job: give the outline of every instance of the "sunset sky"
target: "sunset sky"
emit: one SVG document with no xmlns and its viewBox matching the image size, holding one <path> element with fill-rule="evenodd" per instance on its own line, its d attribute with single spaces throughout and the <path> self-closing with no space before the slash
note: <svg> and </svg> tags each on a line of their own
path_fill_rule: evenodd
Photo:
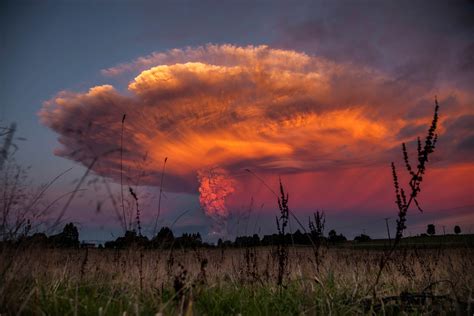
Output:
<svg viewBox="0 0 474 316">
<path fill-rule="evenodd" d="M 270 189 L 277 191 L 280 177 L 289 195 L 289 206 L 304 224 L 315 210 L 325 210 L 327 231 L 333 228 L 351 238 L 363 232 L 373 237 L 385 237 L 385 217 L 394 229 L 396 214 L 390 164 L 394 160 L 401 175 L 404 171 L 401 148 L 404 141 L 415 160 L 416 136 L 425 137 L 433 114 L 435 96 L 440 104 L 439 144 L 429 163 L 419 199 L 425 213 L 410 208 L 405 235 L 423 233 L 430 222 L 451 233 L 457 223 L 465 233 L 474 232 L 474 2 L 470 1 L 280 1 L 195 1 L 191 2 L 129 1 L 3 1 L 0 8 L 0 126 L 17 123 L 17 150 L 17 161 L 30 168 L 31 186 L 47 182 L 65 170 L 74 167 L 46 193 L 50 201 L 73 189 L 93 160 L 98 159 L 64 218 L 78 224 L 83 240 L 107 240 L 121 233 L 110 195 L 119 201 L 121 173 L 128 202 L 130 187 L 137 192 L 141 205 L 144 231 L 150 235 L 156 214 L 163 166 L 166 157 L 159 225 L 173 225 L 175 232 L 201 232 L 206 239 L 256 233 L 264 234 L 276 231 L 274 217 L 278 214 L 277 201 Z"/>
</svg>

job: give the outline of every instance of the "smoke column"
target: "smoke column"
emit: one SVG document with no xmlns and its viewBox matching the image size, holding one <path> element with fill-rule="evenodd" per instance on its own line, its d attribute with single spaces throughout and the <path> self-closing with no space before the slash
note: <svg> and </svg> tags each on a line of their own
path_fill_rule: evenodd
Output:
<svg viewBox="0 0 474 316">
<path fill-rule="evenodd" d="M 214 222 L 211 234 L 216 235 L 225 235 L 227 232 L 227 220 L 229 215 L 229 211 L 226 206 L 225 201 L 226 197 L 234 191 L 234 181 L 230 178 L 225 170 L 221 168 L 211 168 L 213 169 L 199 170 L 197 176 L 200 184 L 199 188 L 200 198 L 199 197 L 200 204 L 206 215 L 210 217 Z"/>
</svg>

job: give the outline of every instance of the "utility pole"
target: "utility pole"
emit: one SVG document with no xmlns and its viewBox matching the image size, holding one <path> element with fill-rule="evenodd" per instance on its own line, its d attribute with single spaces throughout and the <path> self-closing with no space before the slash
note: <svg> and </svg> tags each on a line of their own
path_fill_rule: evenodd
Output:
<svg viewBox="0 0 474 316">
<path fill-rule="evenodd" d="M 391 239 L 389 227 L 388 220 L 391 218 L 384 218 L 384 219 L 386 223 L 386 227 L 389 241 L 390 246 L 391 244 Z"/>
<path fill-rule="evenodd" d="M 445 229 L 445 225 L 442 226 L 443 230 L 443 235 L 446 235 Z"/>
</svg>

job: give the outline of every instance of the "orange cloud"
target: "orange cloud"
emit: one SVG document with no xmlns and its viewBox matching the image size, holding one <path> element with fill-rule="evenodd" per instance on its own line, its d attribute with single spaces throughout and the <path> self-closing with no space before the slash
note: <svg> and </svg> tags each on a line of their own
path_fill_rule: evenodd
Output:
<svg viewBox="0 0 474 316">
<path fill-rule="evenodd" d="M 166 189 L 177 192 L 197 192 L 196 171 L 218 166 L 235 175 L 247 168 L 262 172 L 284 173 L 303 173 L 332 169 L 370 166 L 390 161 L 402 140 L 409 140 L 417 133 L 423 135 L 427 118 L 431 115 L 434 92 L 393 79 L 372 69 L 351 64 L 340 64 L 324 59 L 293 51 L 273 49 L 266 46 L 237 47 L 230 45 L 209 45 L 204 47 L 173 50 L 141 58 L 130 64 L 125 64 L 102 71 L 105 75 L 114 76 L 138 72 L 128 85 L 127 91 L 120 92 L 110 85 L 97 86 L 84 93 L 62 92 L 45 103 L 39 114 L 41 122 L 58 133 L 61 146 L 55 154 L 88 165 L 92 158 L 120 147 L 122 115 L 127 114 L 124 124 L 123 161 L 125 173 L 132 178 L 134 174 L 143 174 L 142 184 L 157 185 L 163 157 L 168 157 Z M 474 112 L 467 104 L 473 97 L 467 92 L 440 93 L 440 101 L 453 104 L 451 108 L 442 107 L 443 133 L 450 133 L 443 125 L 449 126 L 457 119 Z M 93 170 L 98 173 L 117 180 L 120 174 L 120 154 L 114 153 L 103 156 Z M 465 131 L 451 135 L 462 145 L 473 134 Z"/>
</svg>

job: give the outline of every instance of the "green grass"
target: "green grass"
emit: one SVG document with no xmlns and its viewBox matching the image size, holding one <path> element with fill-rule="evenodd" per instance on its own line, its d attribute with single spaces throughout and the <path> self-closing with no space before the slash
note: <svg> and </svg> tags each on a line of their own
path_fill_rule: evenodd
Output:
<svg viewBox="0 0 474 316">
<path fill-rule="evenodd" d="M 472 248 L 451 249 L 447 248 L 411 250 L 407 249 L 397 252 L 385 271 L 377 288 L 377 300 L 371 304 L 372 293 L 371 289 L 378 266 L 380 251 L 361 249 L 324 249 L 321 253 L 321 265 L 317 268 L 314 264 L 314 254 L 309 247 L 290 247 L 289 252 L 289 267 L 284 279 L 284 287 L 277 286 L 278 265 L 270 246 L 254 249 L 256 256 L 256 266 L 251 268 L 245 258 L 245 249 L 219 249 L 175 250 L 173 254 L 175 264 L 169 265 L 169 251 L 146 250 L 89 250 L 86 262 L 84 249 L 69 250 L 51 249 L 30 249 L 1 252 L 0 271 L 6 271 L 0 274 L 0 315 L 9 315 L 78 315 L 132 315 L 155 315 L 160 312 L 164 315 L 342 315 L 381 314 L 396 315 L 403 311 L 409 314 L 430 314 L 435 308 L 447 313 L 456 312 L 457 307 L 452 304 L 457 297 L 462 302 L 468 302 L 474 286 L 474 254 Z M 397 297 L 402 293 L 420 293 L 429 285 L 433 285 L 431 294 L 450 298 L 442 305 L 433 303 L 413 306 L 406 306 L 397 299 L 383 303 L 382 298 Z M 186 269 L 183 290 L 176 292 L 174 285 L 175 278 L 180 275 L 182 269 Z M 202 277 L 201 258 L 206 258 L 209 262 Z M 139 267 L 140 258 L 144 259 L 143 266 Z"/>
<path fill-rule="evenodd" d="M 327 314 L 348 315 L 356 313 L 363 313 L 363 308 L 360 302 L 361 297 L 351 299 L 351 294 L 347 291 L 341 291 L 334 288 L 324 288 L 316 286 L 312 291 L 308 291 L 298 282 L 287 285 L 284 289 L 267 286 L 234 286 L 226 285 L 211 287 L 205 286 L 193 287 L 187 290 L 182 297 L 178 298 L 172 288 L 165 289 L 162 293 L 158 290 L 154 293 L 149 291 L 141 294 L 118 288 L 113 289 L 106 286 L 86 284 L 76 286 L 63 284 L 53 288 L 47 287 L 41 285 L 36 288 L 22 310 L 23 314 L 40 315 L 118 315 L 125 313 L 132 315 L 154 315 L 160 311 L 167 315 L 178 314 L 182 311 L 198 315 L 300 315 Z"/>
<path fill-rule="evenodd" d="M 295 282 L 283 288 L 277 288 L 269 286 L 235 286 L 225 285 L 213 287 L 201 286 L 188 289 L 181 298 L 177 298 L 172 288 L 166 289 L 162 292 L 150 293 L 136 293 L 130 292 L 125 289 L 113 289 L 101 286 L 87 284 L 75 287 L 60 286 L 53 290 L 39 287 L 39 291 L 27 303 L 22 312 L 26 315 L 122 315 L 155 315 L 160 312 L 167 315 L 251 315 L 357 315 L 374 313 L 379 314 L 397 315 L 402 311 L 399 305 L 393 304 L 380 307 L 376 310 L 372 309 L 365 309 L 364 298 L 359 294 L 354 296 L 349 289 L 342 289 L 329 285 L 325 287 L 317 286 L 310 290 L 301 286 L 301 282 Z M 409 309 L 409 315 L 425 314 L 434 311 L 428 305 Z"/>
</svg>

